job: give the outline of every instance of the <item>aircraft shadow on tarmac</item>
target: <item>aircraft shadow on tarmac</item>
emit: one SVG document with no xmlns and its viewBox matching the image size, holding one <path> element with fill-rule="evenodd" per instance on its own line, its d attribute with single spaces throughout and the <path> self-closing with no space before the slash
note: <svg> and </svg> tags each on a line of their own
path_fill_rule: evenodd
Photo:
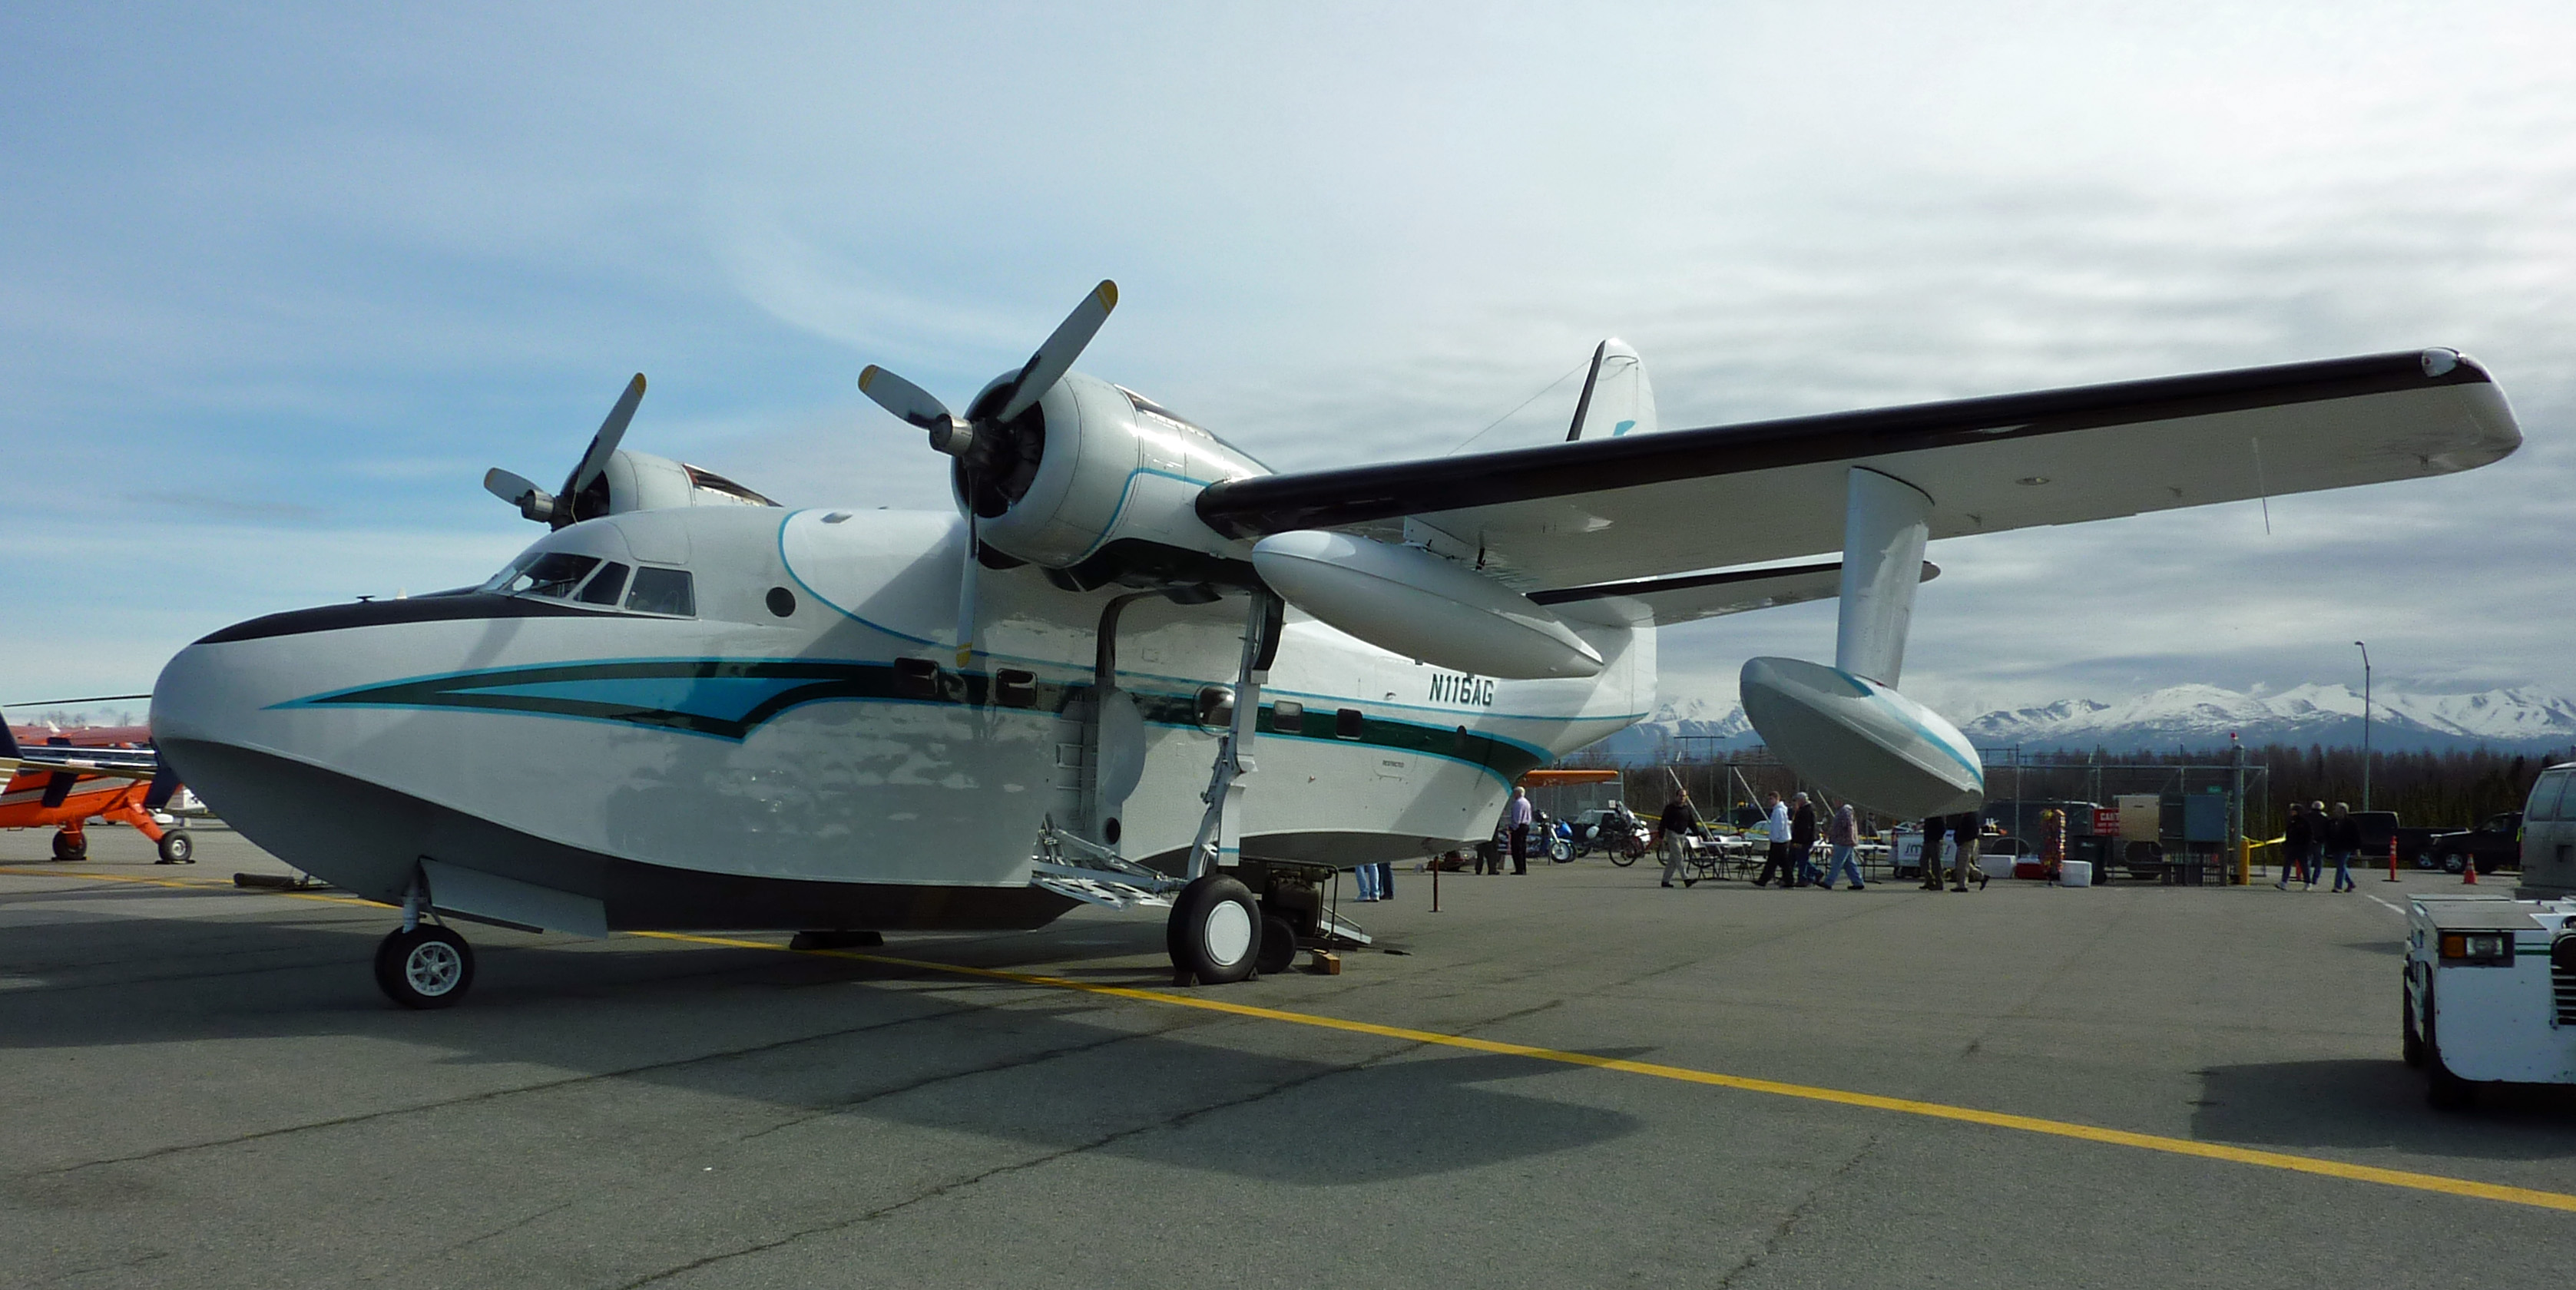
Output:
<svg viewBox="0 0 2576 1290">
<path fill-rule="evenodd" d="M 2425 1075 L 2397 1060 L 2393 1051 L 2386 1060 L 2340 1059 L 2214 1067 L 2202 1071 L 2203 1093 L 2193 1118 L 2193 1137 L 2200 1140 L 2285 1148 L 2389 1148 L 2436 1157 L 2502 1160 L 2546 1160 L 2576 1155 L 2576 1090 L 2563 1086 L 2482 1085 L 2475 1106 L 2465 1111 L 2441 1111 L 2427 1104 Z"/>
<path fill-rule="evenodd" d="M 410 1013 L 382 1000 L 367 973 L 379 927 L 326 917 L 293 924 L 264 919 L 83 919 L 8 927 L 0 940 L 0 974 L 39 984 L 0 992 L 0 1051 L 349 1037 L 411 1046 L 431 1063 L 527 1065 L 652 1084 L 745 1103 L 746 1137 L 781 1132 L 864 1133 L 867 1120 L 1017 1142 L 1046 1152 L 1082 1150 L 1265 1181 L 1317 1185 L 1415 1178 L 1597 1144 L 1638 1132 L 1643 1122 L 1627 1113 L 1494 1087 L 1503 1081 L 1569 1073 L 1564 1067 L 1506 1056 L 1429 1054 L 1355 1036 L 1339 1062 L 1278 1054 L 1313 1051 L 1317 1040 L 1277 1027 L 1194 1038 L 1193 1031 L 1239 1019 L 1074 996 L 1032 1003 L 1025 987 L 923 977 L 869 962 L 627 939 L 583 943 L 495 932 L 477 937 L 480 962 L 474 999 L 449 1012 Z M 1021 945 L 1048 966 L 1085 949 L 1099 956 L 1160 952 L 1160 927 L 1082 928 L 1089 945 Z M 954 961 L 1001 956 L 1002 946 L 896 939 L 886 953 Z M 1299 1008 L 1302 991 L 1254 997 L 1258 982 L 1232 995 L 1242 1001 Z M 281 1043 L 274 1061 L 312 1061 L 310 1043 Z M 1137 986 L 1169 983 L 1131 970 Z"/>
</svg>

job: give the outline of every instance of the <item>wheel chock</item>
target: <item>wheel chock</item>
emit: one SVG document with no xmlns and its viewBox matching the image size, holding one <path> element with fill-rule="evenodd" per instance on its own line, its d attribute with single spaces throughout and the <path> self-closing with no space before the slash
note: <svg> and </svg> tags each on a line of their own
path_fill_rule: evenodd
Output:
<svg viewBox="0 0 2576 1290">
<path fill-rule="evenodd" d="M 1311 961 L 1310 970 L 1316 974 L 1327 975 L 1340 975 L 1342 970 L 1342 961 L 1338 955 L 1329 950 L 1321 948 L 1310 949 Z"/>
</svg>

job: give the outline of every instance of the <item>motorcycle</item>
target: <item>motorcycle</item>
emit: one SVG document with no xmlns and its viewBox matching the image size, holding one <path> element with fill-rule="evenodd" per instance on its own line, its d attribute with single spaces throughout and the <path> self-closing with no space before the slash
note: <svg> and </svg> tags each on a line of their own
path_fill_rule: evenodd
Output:
<svg viewBox="0 0 2576 1290">
<path fill-rule="evenodd" d="M 1652 832 L 1642 820 L 1632 820 L 1624 830 L 1614 821 L 1609 821 L 1596 828 L 1595 845 L 1605 850 L 1614 866 L 1628 867 L 1649 853 L 1652 847 Z"/>
<path fill-rule="evenodd" d="M 1553 819 L 1543 812 L 1537 812 L 1533 823 L 1531 839 L 1533 853 L 1544 854 L 1554 863 L 1567 863 L 1577 855 L 1574 829 L 1570 823 L 1561 819 Z M 1498 824 L 1491 841 L 1494 856 L 1509 855 L 1509 825 Z"/>
</svg>

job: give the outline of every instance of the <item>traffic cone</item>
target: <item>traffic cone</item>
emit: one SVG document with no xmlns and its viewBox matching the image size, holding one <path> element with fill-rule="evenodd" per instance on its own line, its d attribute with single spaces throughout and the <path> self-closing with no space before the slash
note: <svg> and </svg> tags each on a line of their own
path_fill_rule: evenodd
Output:
<svg viewBox="0 0 2576 1290">
<path fill-rule="evenodd" d="M 2474 854 L 2463 855 L 2463 885 L 2477 885 L 2478 881 L 2476 858 Z"/>
</svg>

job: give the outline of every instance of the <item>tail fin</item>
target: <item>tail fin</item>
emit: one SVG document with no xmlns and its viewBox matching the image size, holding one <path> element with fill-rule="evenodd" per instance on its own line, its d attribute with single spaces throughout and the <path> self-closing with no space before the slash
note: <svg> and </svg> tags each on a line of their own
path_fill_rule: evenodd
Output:
<svg viewBox="0 0 2576 1290">
<path fill-rule="evenodd" d="M 1603 439 L 1656 431 L 1658 425 L 1652 390 L 1638 353 L 1622 340 L 1612 338 L 1602 341 L 1596 351 L 1566 440 Z"/>
</svg>

